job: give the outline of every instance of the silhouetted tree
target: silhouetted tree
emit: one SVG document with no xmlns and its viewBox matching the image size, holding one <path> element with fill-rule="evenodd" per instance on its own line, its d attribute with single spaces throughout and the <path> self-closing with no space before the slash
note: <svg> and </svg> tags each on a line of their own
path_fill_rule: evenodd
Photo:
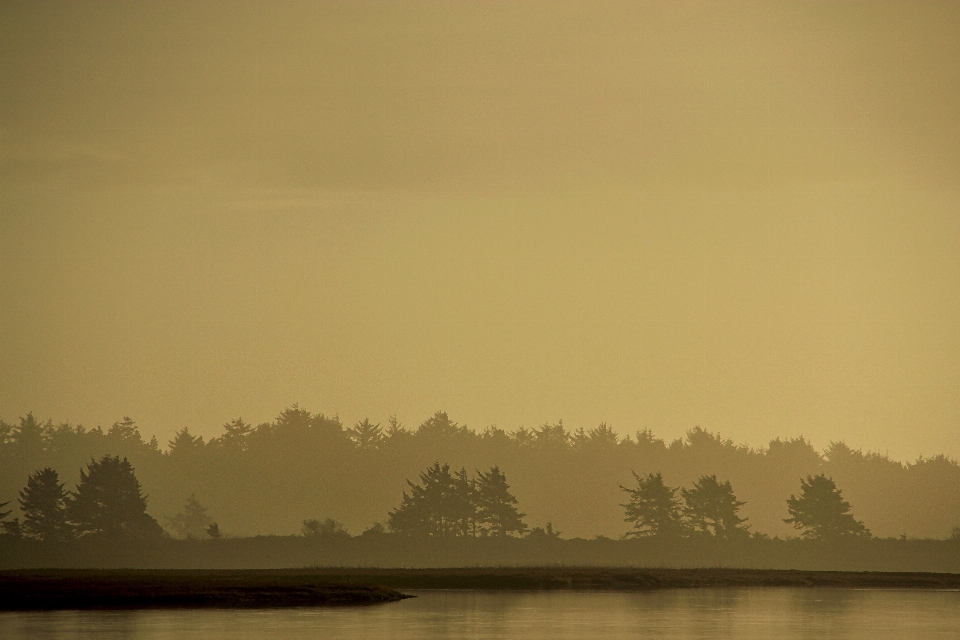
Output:
<svg viewBox="0 0 960 640">
<path fill-rule="evenodd" d="M 466 426 L 461 426 L 451 420 L 446 412 L 442 411 L 437 411 L 433 416 L 422 423 L 417 430 L 416 435 L 425 438 L 443 438 L 463 434 L 466 430 Z"/>
<path fill-rule="evenodd" d="M 22 530 L 19 517 L 8 521 L 6 520 L 0 522 L 0 526 L 2 527 L 4 534 L 16 538 L 22 537 Z"/>
<path fill-rule="evenodd" d="M 452 492 L 450 496 L 450 509 L 451 519 L 455 524 L 455 535 L 462 536 L 476 535 L 476 525 L 477 507 L 474 494 L 475 490 L 474 482 L 468 478 L 465 468 L 461 468 L 461 470 L 453 474 Z"/>
<path fill-rule="evenodd" d="M 650 473 L 646 478 L 641 478 L 634 472 L 634 476 L 637 481 L 637 487 L 633 489 L 620 486 L 630 497 L 629 503 L 620 505 L 626 510 L 624 521 L 633 523 L 633 529 L 627 533 L 627 537 L 679 537 L 684 531 L 679 499 L 675 495 L 677 489 L 666 486 L 660 473 Z"/>
<path fill-rule="evenodd" d="M 79 535 L 99 534 L 118 537 L 163 535 L 161 527 L 146 511 L 146 497 L 142 494 L 140 484 L 135 475 L 133 467 L 125 457 L 104 455 L 99 461 L 90 461 L 86 471 L 81 470 L 80 482 L 67 504 L 67 517 Z"/>
<path fill-rule="evenodd" d="M 10 510 L 3 510 L 3 508 L 10 504 L 10 500 L 6 502 L 0 503 L 0 528 L 6 535 L 10 535 L 16 537 L 20 537 L 21 532 L 19 517 L 9 521 L 5 519 L 13 512 Z"/>
<path fill-rule="evenodd" d="M 246 423 L 240 417 L 223 425 L 225 433 L 216 439 L 216 443 L 220 446 L 232 451 L 241 451 L 247 449 L 247 438 L 253 432 L 253 428 L 250 424 Z"/>
<path fill-rule="evenodd" d="M 350 535 L 341 522 L 331 518 L 327 518 L 322 521 L 315 519 L 304 520 L 301 532 L 304 537 L 312 537 L 332 539 L 341 538 L 349 538 Z"/>
<path fill-rule="evenodd" d="M 801 496 L 798 498 L 793 495 L 787 500 L 788 508 L 791 517 L 783 521 L 803 530 L 802 536 L 806 538 L 819 539 L 834 539 L 842 537 L 869 537 L 870 533 L 863 523 L 854 519 L 850 512 L 851 504 L 843 499 L 841 493 L 832 479 L 822 474 L 815 476 L 807 476 L 806 480 L 801 479 Z"/>
<path fill-rule="evenodd" d="M 222 534 L 220 530 L 217 522 L 212 522 L 206 529 L 207 535 L 216 540 L 221 538 Z"/>
<path fill-rule="evenodd" d="M 745 535 L 749 526 L 744 526 L 745 518 L 739 517 L 738 511 L 745 503 L 736 499 L 730 482 L 719 483 L 715 475 L 710 476 L 701 476 L 690 490 L 680 489 L 686 506 L 683 511 L 693 531 L 712 535 L 721 538 L 731 538 L 738 535 Z"/>
<path fill-rule="evenodd" d="M 179 538 L 202 538 L 209 526 L 213 523 L 213 519 L 208 515 L 207 509 L 198 502 L 194 495 L 190 495 L 182 511 L 171 518 L 167 518 L 168 525 Z"/>
<path fill-rule="evenodd" d="M 23 517 L 22 529 L 25 536 L 44 541 L 60 541 L 71 537 L 73 531 L 66 519 L 66 501 L 68 497 L 56 471 L 48 467 L 31 475 L 28 479 L 26 487 L 20 491 L 18 500 Z"/>
<path fill-rule="evenodd" d="M 361 422 L 357 422 L 353 428 L 349 430 L 349 436 L 356 446 L 362 449 L 373 449 L 378 448 L 384 438 L 380 424 L 373 424 L 366 418 Z"/>
<path fill-rule="evenodd" d="M 494 466 L 486 473 L 478 472 L 475 483 L 474 497 L 476 505 L 476 520 L 487 534 L 499 537 L 503 537 L 514 533 L 521 536 L 527 531 L 527 525 L 522 521 L 526 514 L 518 512 L 517 505 L 518 501 L 510 492 L 505 476 L 498 467 Z"/>
<path fill-rule="evenodd" d="M 410 432 L 400 423 L 395 415 L 389 417 L 387 429 L 385 431 L 385 436 L 389 439 L 406 435 L 410 435 Z"/>
<path fill-rule="evenodd" d="M 408 481 L 411 493 L 404 492 L 401 504 L 398 508 L 388 514 L 388 525 L 392 531 L 404 535 L 445 537 L 468 535 L 471 522 L 471 499 L 464 493 L 469 490 L 469 486 L 464 487 L 465 471 L 455 477 L 450 472 L 448 463 L 441 466 L 439 461 L 420 474 L 421 486 Z"/>
<path fill-rule="evenodd" d="M 184 428 L 176 432 L 173 440 L 169 441 L 169 455 L 174 458 L 183 458 L 192 456 L 203 450 L 204 446 L 203 436 L 194 436 L 190 433 L 188 427 Z"/>
</svg>

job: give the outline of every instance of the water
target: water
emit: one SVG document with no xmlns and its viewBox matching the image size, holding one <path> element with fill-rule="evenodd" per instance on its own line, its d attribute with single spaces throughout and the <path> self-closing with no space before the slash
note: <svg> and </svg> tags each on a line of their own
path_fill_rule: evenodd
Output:
<svg viewBox="0 0 960 640">
<path fill-rule="evenodd" d="M 214 640 L 218 638 L 272 640 L 332 638 L 345 639 L 492 639 L 496 638 L 551 639 L 577 638 L 740 639 L 923 639 L 960 637 L 960 591 L 895 591 L 785 588 L 781 589 L 728 589 L 674 590 L 640 593 L 414 591 L 419 598 L 373 607 L 331 609 L 84 611 L 29 613 L 0 613 L 0 638 L 40 640 L 87 638 L 101 640 Z"/>
</svg>

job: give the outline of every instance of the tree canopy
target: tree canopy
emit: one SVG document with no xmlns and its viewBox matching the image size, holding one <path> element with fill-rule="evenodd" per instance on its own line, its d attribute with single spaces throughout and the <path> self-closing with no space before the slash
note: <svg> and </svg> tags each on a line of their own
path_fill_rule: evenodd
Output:
<svg viewBox="0 0 960 640">
<path fill-rule="evenodd" d="M 623 505 L 626 516 L 624 520 L 633 524 L 633 529 L 625 535 L 629 537 L 675 537 L 683 534 L 684 528 L 680 503 L 676 495 L 677 488 L 668 487 L 663 481 L 662 473 L 649 473 L 644 479 L 633 473 L 637 483 L 637 488 L 620 487 L 630 496 L 629 502 Z"/>
<path fill-rule="evenodd" d="M 36 472 L 29 477 L 27 484 L 20 493 L 18 502 L 23 516 L 22 531 L 26 536 L 43 541 L 59 541 L 71 537 L 72 530 L 67 521 L 66 514 L 67 494 L 57 472 L 49 467 Z"/>
<path fill-rule="evenodd" d="M 463 471 L 461 475 L 451 474 L 449 465 L 437 462 L 420 474 L 421 484 L 417 485 L 407 480 L 411 494 L 404 492 L 400 506 L 388 514 L 388 525 L 392 531 L 405 535 L 444 537 L 469 535 L 476 513 L 470 497 L 471 488 Z"/>
<path fill-rule="evenodd" d="M 511 534 L 522 535 L 526 532 L 527 526 L 523 521 L 525 514 L 518 511 L 517 507 L 518 501 L 509 490 L 504 473 L 496 465 L 486 473 L 478 472 L 475 480 L 473 496 L 477 507 L 477 520 L 481 528 L 482 533 L 493 536 L 504 537 Z"/>
<path fill-rule="evenodd" d="M 790 518 L 783 520 L 787 523 L 792 524 L 798 529 L 803 529 L 802 536 L 806 538 L 826 540 L 844 537 L 870 537 L 870 531 L 852 516 L 850 503 L 843 499 L 841 493 L 832 479 L 821 474 L 801 479 L 801 497 L 791 496 L 787 501 Z"/>
<path fill-rule="evenodd" d="M 683 512 L 691 529 L 695 532 L 712 535 L 721 538 L 729 538 L 746 534 L 749 527 L 744 524 L 747 518 L 741 518 L 738 514 L 739 509 L 745 502 L 737 500 L 729 480 L 720 483 L 715 475 L 700 477 L 691 489 L 680 489 L 685 504 Z"/>
<path fill-rule="evenodd" d="M 195 496 L 191 494 L 182 510 L 171 518 L 167 518 L 168 525 L 178 537 L 185 538 L 202 539 L 207 532 L 208 527 L 213 523 L 213 519 L 209 516 L 207 508 L 199 503 Z"/>
<path fill-rule="evenodd" d="M 90 462 L 86 471 L 81 470 L 79 483 L 67 505 L 68 519 L 79 535 L 91 535 L 96 534 L 122 537 L 159 535 L 163 533 L 159 525 L 146 511 L 147 502 L 130 462 L 124 457 L 104 455 L 100 460 Z"/>
<path fill-rule="evenodd" d="M 506 536 L 512 534 L 522 535 L 527 528 L 522 519 L 526 515 L 516 511 L 517 500 L 510 492 L 505 476 L 497 466 L 484 473 L 479 472 L 475 480 L 469 479 L 464 468 L 451 474 L 448 464 L 436 462 L 420 474 L 421 485 L 408 481 L 410 493 L 404 492 L 400 506 L 388 514 L 388 526 L 393 532 L 406 535 L 441 537 L 460 537 L 481 535 Z"/>
</svg>

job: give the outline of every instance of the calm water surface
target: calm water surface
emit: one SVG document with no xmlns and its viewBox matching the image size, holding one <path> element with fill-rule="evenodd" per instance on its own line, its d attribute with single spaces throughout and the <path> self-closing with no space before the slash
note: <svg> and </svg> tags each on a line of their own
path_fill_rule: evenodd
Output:
<svg viewBox="0 0 960 640">
<path fill-rule="evenodd" d="M 508 638 L 655 638 L 670 639 L 713 638 L 762 639 L 827 638 L 859 639 L 960 638 L 960 591 L 888 591 L 784 588 L 775 589 L 673 590 L 643 593 L 412 591 L 418 598 L 374 607 L 329 609 L 321 608 L 266 610 L 196 610 L 16 613 L 0 613 L 0 638 L 36 640 L 78 638 L 149 640 L 240 638 L 267 640 L 310 638 L 374 639 L 387 638 L 422 639 L 453 638 L 477 639 Z"/>
</svg>

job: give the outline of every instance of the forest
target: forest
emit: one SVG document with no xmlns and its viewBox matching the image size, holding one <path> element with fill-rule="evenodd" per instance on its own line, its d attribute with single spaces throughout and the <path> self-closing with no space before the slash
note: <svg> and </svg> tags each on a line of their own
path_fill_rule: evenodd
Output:
<svg viewBox="0 0 960 640">
<path fill-rule="evenodd" d="M 942 455 L 904 463 L 835 442 L 821 453 L 802 437 L 772 440 L 766 447 L 752 449 L 695 426 L 681 439 L 666 443 L 645 429 L 623 438 L 605 423 L 590 429 L 567 429 L 562 422 L 509 432 L 495 427 L 474 431 L 439 411 L 412 429 L 391 418 L 384 424 L 363 420 L 353 425 L 294 405 L 282 411 L 273 422 L 251 425 L 238 418 L 224 424 L 222 434 L 207 441 L 182 428 L 166 446 L 143 439 L 134 421 L 127 417 L 106 429 L 39 421 L 31 413 L 12 424 L 0 420 L 0 502 L 10 518 L 19 518 L 21 501 L 30 481 L 59 485 L 67 503 L 74 503 L 107 459 L 114 473 L 134 475 L 149 519 L 175 537 L 237 538 L 258 535 L 366 536 L 416 531 L 431 536 L 453 531 L 472 536 L 541 536 L 574 539 L 643 537 L 658 527 L 680 526 L 713 535 L 780 539 L 810 535 L 811 528 L 801 526 L 797 501 L 814 490 L 841 503 L 846 533 L 877 538 L 946 539 L 960 530 L 960 472 L 957 461 Z M 432 486 L 450 486 L 449 495 L 474 496 L 449 508 L 469 507 L 471 516 L 434 518 L 422 514 Z M 703 518 L 707 504 L 726 504 L 725 514 Z M 667 500 L 667 516 L 654 518 L 650 506 Z"/>
</svg>

